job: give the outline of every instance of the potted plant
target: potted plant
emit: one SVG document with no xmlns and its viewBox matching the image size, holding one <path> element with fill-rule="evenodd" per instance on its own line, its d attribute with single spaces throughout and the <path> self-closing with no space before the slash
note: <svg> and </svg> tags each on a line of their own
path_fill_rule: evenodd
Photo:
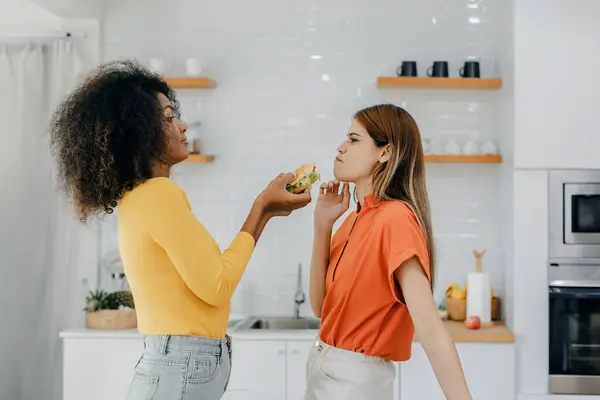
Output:
<svg viewBox="0 0 600 400">
<path fill-rule="evenodd" d="M 84 310 L 86 313 L 86 327 L 92 329 L 103 329 L 107 330 L 128 329 L 133 329 L 137 328 L 137 319 L 133 297 L 130 291 L 122 290 L 109 293 L 101 289 L 94 291 L 90 291 L 86 299 L 86 306 Z"/>
</svg>

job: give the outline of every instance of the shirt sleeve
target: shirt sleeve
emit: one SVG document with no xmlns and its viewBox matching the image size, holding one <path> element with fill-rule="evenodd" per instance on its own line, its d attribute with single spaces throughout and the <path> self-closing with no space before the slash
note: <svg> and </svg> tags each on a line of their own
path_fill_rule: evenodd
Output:
<svg viewBox="0 0 600 400">
<path fill-rule="evenodd" d="M 241 279 L 254 250 L 255 242 L 253 236 L 246 232 L 239 231 L 229 247 L 222 253 L 210 234 L 193 213 L 184 193 L 173 181 L 166 179 L 154 187 L 148 195 L 143 215 L 147 232 L 166 252 L 184 282 L 195 295 L 210 305 L 219 306 L 229 301 Z"/>
<path fill-rule="evenodd" d="M 402 265 L 406 261 L 414 257 L 416 257 L 429 281 L 431 282 L 430 265 L 429 257 L 427 249 L 426 238 L 420 227 L 414 214 L 406 205 L 400 204 L 387 215 L 384 224 L 382 239 L 384 259 L 385 259 L 390 290 L 391 290 L 396 301 L 403 304 L 400 288 L 395 278 L 395 273 Z"/>
</svg>

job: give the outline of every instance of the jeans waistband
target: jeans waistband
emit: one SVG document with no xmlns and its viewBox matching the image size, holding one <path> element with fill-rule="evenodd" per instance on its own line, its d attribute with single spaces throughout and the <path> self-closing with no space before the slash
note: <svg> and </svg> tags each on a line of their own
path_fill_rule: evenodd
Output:
<svg viewBox="0 0 600 400">
<path fill-rule="evenodd" d="M 158 351 L 161 355 L 165 355 L 169 351 L 189 351 L 220 356 L 223 352 L 231 350 L 231 339 L 228 335 L 222 339 L 218 339 L 195 336 L 163 335 L 144 335 L 144 344 L 145 348 L 149 348 Z"/>
</svg>

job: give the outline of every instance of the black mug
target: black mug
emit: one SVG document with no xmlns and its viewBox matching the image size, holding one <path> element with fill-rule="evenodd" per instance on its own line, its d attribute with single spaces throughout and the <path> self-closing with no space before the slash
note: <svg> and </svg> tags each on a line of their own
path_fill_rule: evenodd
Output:
<svg viewBox="0 0 600 400">
<path fill-rule="evenodd" d="M 401 65 L 397 68 L 396 72 L 397 76 L 410 76 L 415 77 L 418 75 L 417 70 L 417 62 L 415 61 L 403 61 Z"/>
<path fill-rule="evenodd" d="M 459 73 L 461 77 L 470 78 L 480 78 L 480 67 L 479 62 L 475 61 L 468 61 L 466 62 L 465 62 L 464 66 L 459 69 Z"/>
<path fill-rule="evenodd" d="M 448 67 L 448 62 L 446 61 L 434 61 L 433 65 L 427 69 L 427 75 L 431 77 L 447 77 L 449 76 Z"/>
</svg>

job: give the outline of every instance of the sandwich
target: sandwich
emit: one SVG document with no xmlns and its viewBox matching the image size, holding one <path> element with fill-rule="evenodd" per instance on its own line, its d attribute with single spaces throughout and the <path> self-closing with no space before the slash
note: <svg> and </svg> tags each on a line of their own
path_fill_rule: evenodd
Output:
<svg viewBox="0 0 600 400">
<path fill-rule="evenodd" d="M 316 181 L 320 179 L 320 175 L 316 171 L 316 165 L 313 163 L 309 164 L 305 164 L 301 166 L 294 171 L 295 179 L 291 182 L 286 185 L 286 189 L 290 192 L 295 194 L 299 194 L 303 192 L 308 189 L 310 191 L 311 187 Z"/>
</svg>

